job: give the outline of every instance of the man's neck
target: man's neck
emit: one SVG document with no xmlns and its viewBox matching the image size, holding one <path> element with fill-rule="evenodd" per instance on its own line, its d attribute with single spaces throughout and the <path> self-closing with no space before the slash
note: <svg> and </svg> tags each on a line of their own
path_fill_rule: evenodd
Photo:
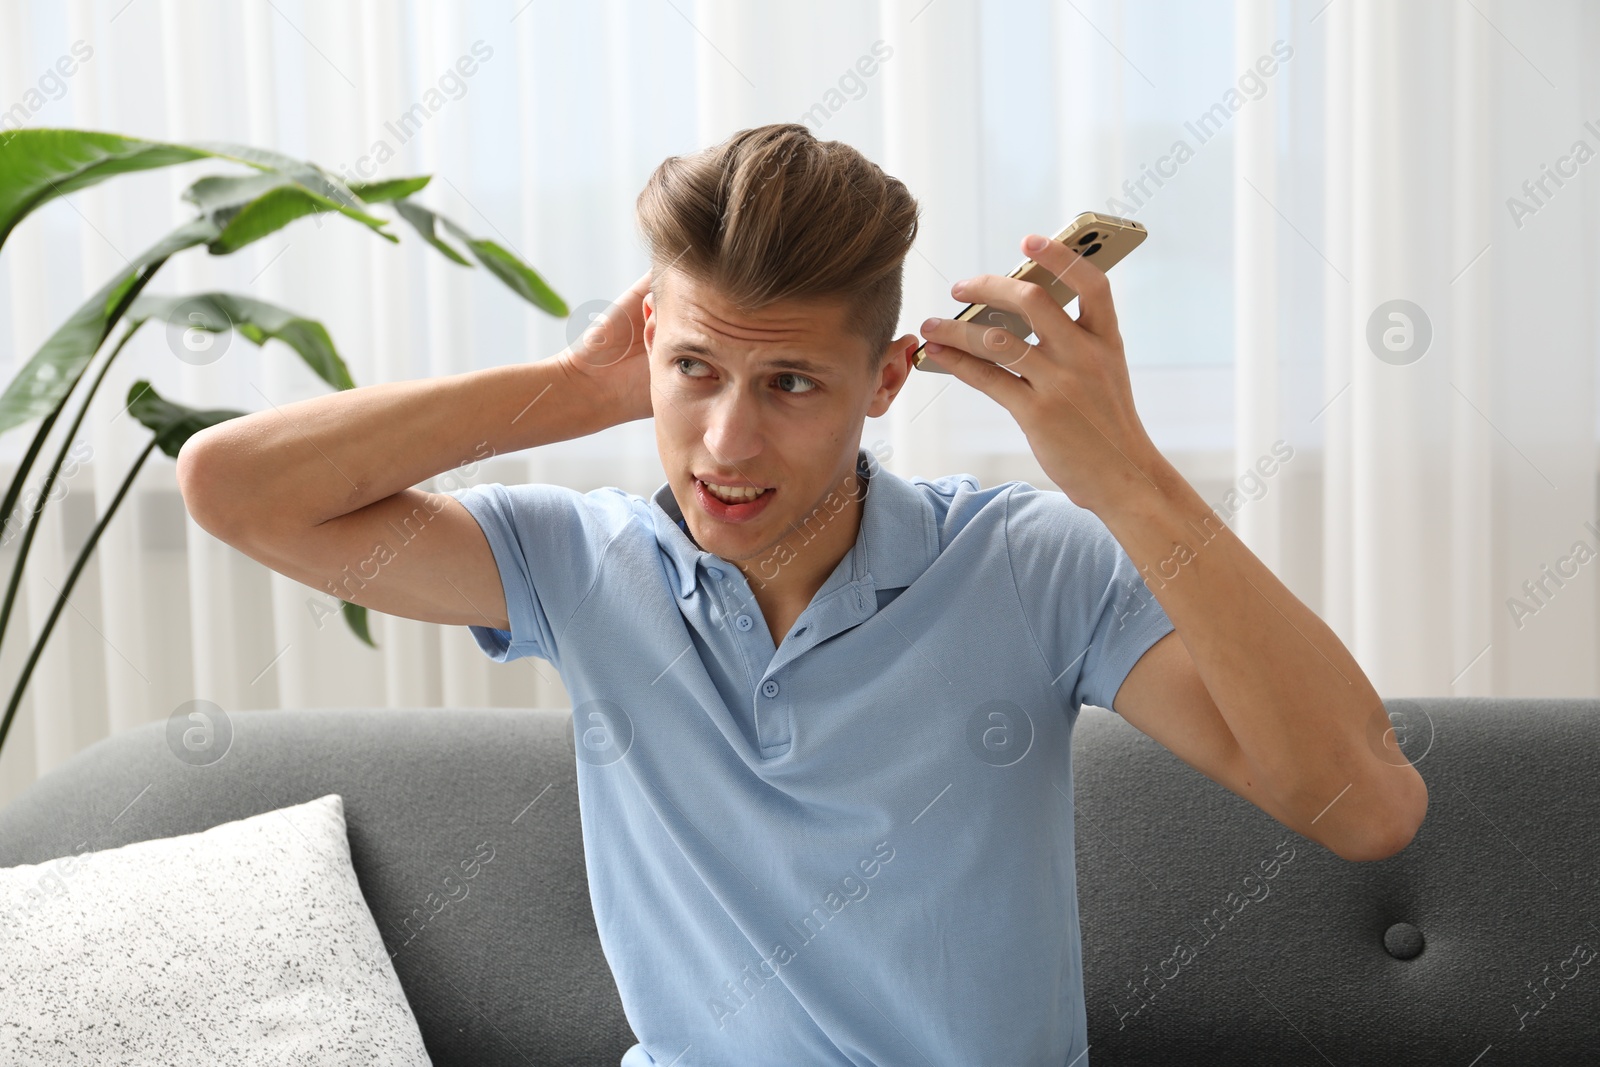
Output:
<svg viewBox="0 0 1600 1067">
<path fill-rule="evenodd" d="M 754 562 L 737 561 L 767 619 L 796 616 L 808 605 L 858 539 L 868 481 L 852 470 L 850 476 L 830 491 L 808 519 L 762 559 Z M 845 505 L 835 513 L 833 509 L 841 500 Z"/>
</svg>

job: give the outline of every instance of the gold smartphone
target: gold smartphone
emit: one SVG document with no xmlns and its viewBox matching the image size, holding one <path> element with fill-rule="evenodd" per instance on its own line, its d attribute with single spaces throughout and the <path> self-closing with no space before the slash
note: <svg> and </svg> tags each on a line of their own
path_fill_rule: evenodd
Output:
<svg viewBox="0 0 1600 1067">
<path fill-rule="evenodd" d="M 1146 227 L 1133 220 L 1086 211 L 1073 219 L 1054 239 L 1072 248 L 1077 248 L 1104 272 L 1142 243 L 1147 235 Z M 972 321 L 1003 328 L 1026 342 L 1033 336 L 1033 330 L 1023 317 L 1015 313 L 985 304 L 970 304 L 954 317 L 958 321 Z M 1051 293 L 1053 299 L 1063 308 L 1077 296 L 1076 291 L 1033 260 L 1027 258 L 1007 276 L 1042 285 Z M 950 374 L 949 370 L 925 360 L 925 342 L 916 349 L 915 365 L 922 370 Z"/>
</svg>

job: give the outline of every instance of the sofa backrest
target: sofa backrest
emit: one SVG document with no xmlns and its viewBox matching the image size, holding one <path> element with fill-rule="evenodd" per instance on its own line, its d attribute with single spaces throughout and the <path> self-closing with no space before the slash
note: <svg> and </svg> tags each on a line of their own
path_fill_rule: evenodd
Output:
<svg viewBox="0 0 1600 1067">
<path fill-rule="evenodd" d="M 584 870 L 569 712 L 559 710 L 344 709 L 230 712 L 233 741 L 222 759 L 205 766 L 183 763 L 168 746 L 166 721 L 146 724 L 93 744 L 33 784 L 0 813 L 0 866 L 36 863 L 72 853 L 86 839 L 94 849 L 186 833 L 337 792 L 343 797 L 353 865 L 436 1067 L 561 1064 L 615 1067 L 634 1039 L 598 941 Z"/>
<path fill-rule="evenodd" d="M 1091 1062 L 1097 1067 L 1162 1062 L 1227 1065 L 1402 1062 L 1414 1067 L 1587 1062 L 1600 1038 L 1600 934 L 1600 700 L 1389 700 L 1399 744 L 1430 785 L 1429 816 L 1411 847 L 1384 862 L 1345 862 L 1208 780 L 1110 711 L 1084 707 L 1075 726 L 1072 766 L 1077 813 L 1076 859 Z M 205 767 L 175 759 L 161 721 L 92 744 L 0 811 L 0 866 L 40 862 L 80 850 L 187 833 L 337 791 L 344 797 L 354 868 L 438 1067 L 539 1063 L 615 1067 L 633 1038 L 597 938 L 585 877 L 569 710 L 551 709 L 237 711 L 228 755 Z M 462 864 L 492 852 L 468 881 Z"/>
<path fill-rule="evenodd" d="M 1600 700 L 1450 698 L 1386 700 L 1397 741 L 1429 786 L 1429 810 L 1409 847 L 1383 861 L 1351 863 L 1283 827 L 1250 803 L 1216 785 L 1110 711 L 1084 709 L 1074 733 L 1078 884 L 1090 1060 L 1095 1067 L 1163 1062 L 1234 1065 L 1405 1063 L 1409 1067 L 1600 1063 L 1600 766 Z"/>
</svg>

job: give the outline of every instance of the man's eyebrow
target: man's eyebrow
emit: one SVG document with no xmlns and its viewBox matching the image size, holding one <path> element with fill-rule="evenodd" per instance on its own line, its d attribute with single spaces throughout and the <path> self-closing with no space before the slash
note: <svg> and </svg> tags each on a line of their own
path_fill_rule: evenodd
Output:
<svg viewBox="0 0 1600 1067">
<path fill-rule="evenodd" d="M 831 373 L 834 368 L 792 357 L 780 357 L 765 363 L 768 368 L 776 370 L 793 370 L 812 375 L 825 376 Z M 670 343 L 667 350 L 672 354 L 686 353 L 710 358 L 714 356 L 710 349 L 696 341 L 680 340 Z"/>
</svg>

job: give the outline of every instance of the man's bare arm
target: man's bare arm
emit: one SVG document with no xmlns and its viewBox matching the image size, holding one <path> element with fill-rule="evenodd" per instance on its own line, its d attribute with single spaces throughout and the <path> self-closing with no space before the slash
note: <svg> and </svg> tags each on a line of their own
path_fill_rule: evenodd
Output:
<svg viewBox="0 0 1600 1067">
<path fill-rule="evenodd" d="M 642 302 L 651 278 L 646 273 L 578 343 L 551 359 L 441 377 L 372 385 L 269 408 L 205 429 L 190 438 L 178 455 L 177 478 L 186 505 L 200 527 L 266 565 L 313 588 L 388 614 L 453 625 L 480 624 L 509 630 L 503 586 L 488 542 L 473 516 L 455 498 L 414 488 L 418 483 L 468 462 L 589 434 L 651 414 L 648 369 L 642 337 Z"/>
<path fill-rule="evenodd" d="M 1178 633 L 1178 641 L 1157 642 L 1128 674 L 1113 708 L 1134 723 L 1162 721 L 1157 731 L 1178 756 L 1257 803 L 1284 824 L 1351 860 L 1383 859 L 1403 848 L 1426 817 L 1427 785 L 1405 756 L 1386 742 L 1390 727 L 1384 703 L 1347 648 L 1220 520 L 1157 449 L 1136 413 L 1122 340 L 1106 274 L 1078 252 L 1038 234 L 1023 241 L 1023 251 L 1079 293 L 1080 313 L 1072 319 L 1039 284 L 986 274 L 954 285 L 952 296 L 1021 313 L 1034 327 L 1034 344 L 977 323 L 935 320 L 924 323 L 925 356 L 995 399 L 1016 417 L 1045 473 L 1075 503 L 1096 513 L 1142 575 L 1160 575 L 1151 591 Z"/>
<path fill-rule="evenodd" d="M 390 614 L 448 624 L 509 627 L 500 575 L 480 526 L 459 502 L 412 486 L 468 462 L 597 432 L 611 423 L 600 397 L 587 383 L 574 380 L 558 359 L 442 377 L 378 384 L 270 408 L 208 428 L 191 438 L 178 455 L 177 476 L 186 504 L 199 526 L 258 561 L 317 590 Z"/>
</svg>

